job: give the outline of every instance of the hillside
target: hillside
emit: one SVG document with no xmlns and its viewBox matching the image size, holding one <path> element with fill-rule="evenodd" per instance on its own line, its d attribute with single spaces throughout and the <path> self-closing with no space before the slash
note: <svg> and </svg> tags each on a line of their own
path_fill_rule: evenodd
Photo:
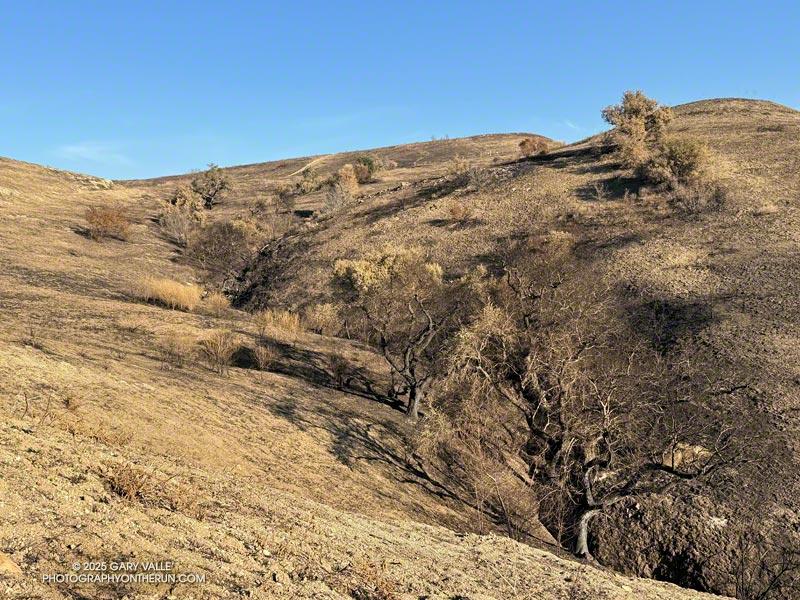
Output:
<svg viewBox="0 0 800 600">
<path fill-rule="evenodd" d="M 658 302 L 660 342 L 703 361 L 698 380 L 713 372 L 715 390 L 745 410 L 752 437 L 771 451 L 774 463 L 757 469 L 782 483 L 770 492 L 770 518 L 786 529 L 798 528 L 800 488 L 800 260 L 800 113 L 768 102 L 712 99 L 676 107 L 672 131 L 699 137 L 709 144 L 720 179 L 732 187 L 731 199 L 721 212 L 689 218 L 676 216 L 658 196 L 624 194 L 633 185 L 595 138 L 526 160 L 518 160 L 519 135 L 482 136 L 373 150 L 369 154 L 397 164 L 361 187 L 359 200 L 332 216 L 318 218 L 323 191 L 300 196 L 294 208 L 304 213 L 286 234 L 264 242 L 236 281 L 226 287 L 236 306 L 221 312 L 171 310 L 136 299 L 136 289 L 147 275 L 198 283 L 200 276 L 164 236 L 155 219 L 164 199 L 191 175 L 117 183 L 0 158 L 0 406 L 5 414 L 2 430 L 0 549 L 23 573 L 1 581 L 7 598 L 232 597 L 519 599 L 639 598 L 672 599 L 711 597 L 669 584 L 624 576 L 549 553 L 553 538 L 534 522 L 524 544 L 502 536 L 504 530 L 445 484 L 417 455 L 412 443 L 414 428 L 396 404 L 379 402 L 364 389 L 337 385 L 331 358 L 340 354 L 367 379 L 383 386 L 390 376 L 382 357 L 361 341 L 312 333 L 272 331 L 281 353 L 268 371 L 237 358 L 227 374 L 216 373 L 186 350 L 182 366 L 167 355 L 171 342 L 187 347 L 213 330 L 232 330 L 241 348 L 255 347 L 257 330 L 249 312 L 269 306 L 299 310 L 331 299 L 328 284 L 334 261 L 389 244 L 421 247 L 454 278 L 479 265 L 496 268 L 503 247 L 536 231 L 563 231 L 575 236 L 577 277 L 625 290 L 631 313 Z M 618 508 L 594 529 L 600 562 L 628 572 L 732 594 L 719 573 L 698 566 L 737 506 L 676 499 L 674 505 L 652 498 Z M 234 186 L 226 201 L 209 212 L 211 222 L 232 218 L 284 182 L 299 182 L 308 166 L 329 176 L 361 152 L 303 158 L 225 169 Z M 123 560 L 174 560 L 177 572 L 206 572 L 207 584 L 170 587 L 40 583 L 43 574 L 67 572 L 74 561 Z M 86 233 L 84 215 L 89 206 L 124 205 L 133 224 L 128 241 L 93 241 Z M 455 157 L 467 159 L 482 175 L 462 183 L 451 174 Z"/>
</svg>

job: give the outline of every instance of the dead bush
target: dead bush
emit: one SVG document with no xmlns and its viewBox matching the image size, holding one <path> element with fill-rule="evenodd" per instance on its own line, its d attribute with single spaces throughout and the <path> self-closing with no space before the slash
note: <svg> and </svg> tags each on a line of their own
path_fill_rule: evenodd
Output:
<svg viewBox="0 0 800 600">
<path fill-rule="evenodd" d="M 351 567 L 352 577 L 346 592 L 355 600 L 398 600 L 403 587 L 388 575 L 385 564 L 375 563 L 365 558 L 356 559 Z"/>
<path fill-rule="evenodd" d="M 546 153 L 548 149 L 548 144 L 543 138 L 526 138 L 519 143 L 519 147 L 521 155 L 527 158 Z"/>
<path fill-rule="evenodd" d="M 224 294 L 217 292 L 213 292 L 206 297 L 203 302 L 203 308 L 206 313 L 218 317 L 225 313 L 230 307 L 230 301 Z"/>
<path fill-rule="evenodd" d="M 262 340 L 255 348 L 254 353 L 256 364 L 259 370 L 263 371 L 270 370 L 276 363 L 278 355 L 274 348 L 267 344 Z"/>
<path fill-rule="evenodd" d="M 680 212 L 690 215 L 721 210 L 728 200 L 729 193 L 726 187 L 716 181 L 696 180 L 690 180 L 686 182 L 672 181 L 669 185 L 668 198 L 673 207 Z"/>
<path fill-rule="evenodd" d="M 159 304 L 172 309 L 178 309 L 190 312 L 199 304 L 202 293 L 202 287 L 192 284 L 184 284 L 165 278 L 146 277 L 139 285 L 138 295 L 142 300 Z"/>
<path fill-rule="evenodd" d="M 203 199 L 188 186 L 180 186 L 170 200 L 160 211 L 158 217 L 159 224 L 166 237 L 181 247 L 186 247 L 191 236 L 198 228 L 202 227 L 205 221 Z"/>
<path fill-rule="evenodd" d="M 471 220 L 473 216 L 472 207 L 466 206 L 462 203 L 456 202 L 449 206 L 449 213 L 452 220 L 459 222 L 465 222 Z"/>
<path fill-rule="evenodd" d="M 350 376 L 352 369 L 350 362 L 340 353 L 334 353 L 329 355 L 327 360 L 329 372 L 336 388 L 341 390 L 346 386 L 349 375 Z"/>
<path fill-rule="evenodd" d="M 111 238 L 126 241 L 129 235 L 130 222 L 127 215 L 127 211 L 119 205 L 108 207 L 91 207 L 87 209 L 85 216 L 88 226 L 88 233 L 93 240 L 98 241 Z"/>
<path fill-rule="evenodd" d="M 136 501 L 145 504 L 157 505 L 159 485 L 154 476 L 153 471 L 149 472 L 134 465 L 126 463 L 120 463 L 107 466 L 103 475 L 108 487 L 111 492 L 128 501 Z"/>
<path fill-rule="evenodd" d="M 287 196 L 277 195 L 258 199 L 248 208 L 247 214 L 237 220 L 251 224 L 255 230 L 255 237 L 266 240 L 271 240 L 281 237 L 291 229 L 294 219 L 295 198 L 291 195 Z"/>
<path fill-rule="evenodd" d="M 198 347 L 201 355 L 206 362 L 209 368 L 220 374 L 225 374 L 230 366 L 233 355 L 237 348 L 236 336 L 230 330 L 217 330 L 211 332 L 198 341 Z"/>
<path fill-rule="evenodd" d="M 220 285 L 232 278 L 236 278 L 251 252 L 251 246 L 255 240 L 257 233 L 254 227 L 250 224 L 238 221 L 220 221 L 203 228 L 190 239 L 187 248 L 187 257 L 200 268 L 204 271 L 208 280 Z"/>
<path fill-rule="evenodd" d="M 326 188 L 323 204 L 322 214 L 334 214 L 349 204 L 353 198 L 346 188 L 340 183 L 335 183 Z"/>
<path fill-rule="evenodd" d="M 315 333 L 326 335 L 337 335 L 341 329 L 340 316 L 340 310 L 338 305 L 330 303 L 323 303 L 307 306 L 302 317 L 306 328 Z"/>
<path fill-rule="evenodd" d="M 609 192 L 608 188 L 606 184 L 602 182 L 595 182 L 592 186 L 592 196 L 595 201 L 602 202 L 606 200 L 608 196 Z"/>
<path fill-rule="evenodd" d="M 197 519 L 203 519 L 205 515 L 205 506 L 198 488 L 188 483 L 179 484 L 174 481 L 174 477 L 158 475 L 154 469 L 147 470 L 130 463 L 114 463 L 105 465 L 101 470 L 100 474 L 110 492 L 129 502 L 136 502 L 149 507 L 161 508 L 175 512 L 179 512 Z"/>
</svg>

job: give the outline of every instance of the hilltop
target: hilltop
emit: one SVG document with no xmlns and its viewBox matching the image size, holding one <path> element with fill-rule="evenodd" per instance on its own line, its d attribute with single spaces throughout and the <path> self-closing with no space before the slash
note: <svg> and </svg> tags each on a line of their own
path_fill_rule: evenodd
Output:
<svg viewBox="0 0 800 600">
<path fill-rule="evenodd" d="M 660 342 L 696 358 L 726 401 L 746 411 L 751 435 L 769 446 L 775 465 L 762 470 L 782 483 L 770 492 L 769 519 L 791 530 L 800 516 L 800 404 L 800 255 L 800 112 L 767 102 L 724 98 L 676 106 L 672 132 L 699 137 L 709 145 L 719 179 L 732 189 L 724 210 L 689 218 L 675 214 L 662 197 L 635 188 L 597 137 L 521 160 L 517 144 L 529 134 L 491 135 L 226 168 L 232 193 L 208 214 L 211 223 L 230 219 L 312 168 L 325 178 L 365 154 L 393 165 L 362 186 L 355 202 L 333 215 L 323 215 L 324 189 L 298 196 L 288 232 L 263 242 L 235 279 L 224 286 L 235 307 L 218 311 L 176 311 L 139 300 L 137 288 L 148 275 L 201 284 L 200 275 L 160 230 L 156 216 L 177 185 L 191 181 L 192 174 L 118 183 L 0 158 L 0 404 L 6 415 L 0 436 L 3 500 L 0 550 L 20 567 L 23 576 L 4 580 L 9 598 L 149 597 L 149 588 L 42 585 L 41 574 L 65 572 L 75 560 L 173 559 L 181 571 L 208 573 L 208 585 L 158 588 L 156 597 L 461 598 L 701 598 L 705 595 L 664 583 L 625 577 L 552 554 L 552 537 L 534 522 L 525 544 L 502 537 L 504 529 L 449 487 L 415 454 L 413 427 L 396 404 L 379 402 L 363 388 L 337 385 L 332 357 L 342 356 L 369 381 L 384 386 L 390 377 L 383 359 L 363 341 L 303 331 L 273 331 L 280 354 L 273 369 L 259 370 L 243 358 L 221 375 L 194 358 L 188 347 L 212 330 L 231 330 L 242 347 L 254 348 L 259 331 L 250 314 L 265 307 L 301 311 L 332 299 L 328 284 L 335 260 L 357 258 L 367 249 L 390 245 L 419 246 L 454 279 L 479 266 L 497 269 L 502 248 L 534 232 L 561 231 L 577 238 L 574 260 L 577 277 L 620 290 L 631 314 L 657 304 Z M 603 563 L 626 572 L 731 593 L 719 571 L 726 563 L 700 564 L 719 542 L 738 505 L 703 499 L 651 499 L 621 507 L 595 526 L 596 555 Z M 91 206 L 124 206 L 132 223 L 128 241 L 93 241 L 85 230 L 84 212 Z M 452 167 L 457 158 L 468 161 L 473 174 L 465 179 Z M 185 347 L 177 365 L 170 344 Z"/>
</svg>

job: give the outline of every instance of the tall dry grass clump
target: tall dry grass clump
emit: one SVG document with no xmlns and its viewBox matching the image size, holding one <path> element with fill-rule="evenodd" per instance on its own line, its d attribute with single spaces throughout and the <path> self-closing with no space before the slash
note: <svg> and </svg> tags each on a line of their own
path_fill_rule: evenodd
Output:
<svg viewBox="0 0 800 600">
<path fill-rule="evenodd" d="M 264 371 L 269 370 L 274 366 L 277 361 L 278 354 L 272 346 L 264 344 L 263 340 L 262 343 L 256 346 L 254 353 L 256 364 L 259 370 Z"/>
<path fill-rule="evenodd" d="M 164 278 L 147 277 L 141 282 L 137 293 L 138 297 L 147 302 L 156 303 L 172 309 L 177 309 L 189 312 L 195 309 L 200 302 L 202 294 L 202 287 L 192 284 L 184 284 Z"/>
<path fill-rule="evenodd" d="M 90 237 L 96 241 L 112 238 L 126 241 L 129 235 L 130 223 L 126 210 L 122 207 L 117 205 L 109 207 L 90 207 L 86 212 L 85 217 L 88 225 L 87 230 Z"/>
<path fill-rule="evenodd" d="M 230 301 L 224 294 L 217 292 L 213 292 L 206 297 L 203 302 L 203 308 L 204 312 L 210 315 L 218 317 L 225 313 L 230 307 Z"/>
<path fill-rule="evenodd" d="M 155 349 L 161 363 L 161 370 L 171 370 L 175 368 L 182 368 L 192 355 L 194 347 L 194 339 L 189 335 L 176 331 L 168 331 L 157 340 L 155 344 Z"/>
<path fill-rule="evenodd" d="M 285 310 L 268 309 L 256 313 L 253 318 L 258 331 L 259 339 L 264 340 L 275 336 L 282 337 L 286 337 L 292 339 L 303 329 L 303 325 L 299 315 Z"/>
</svg>

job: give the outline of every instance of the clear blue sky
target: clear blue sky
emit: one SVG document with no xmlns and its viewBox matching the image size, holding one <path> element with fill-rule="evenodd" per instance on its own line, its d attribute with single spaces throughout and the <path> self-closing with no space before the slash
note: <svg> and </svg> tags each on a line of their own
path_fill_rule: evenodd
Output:
<svg viewBox="0 0 800 600">
<path fill-rule="evenodd" d="M 149 177 L 201 168 L 208 162 L 231 165 L 425 140 L 497 132 L 534 132 L 571 142 L 603 128 L 598 112 L 628 89 L 638 89 L 670 105 L 711 97 L 759 97 L 800 109 L 800 10 L 796 2 L 690 1 L 652 2 L 482 2 L 472 1 L 334 2 L 205 2 L 201 1 L 55 2 L 0 0 L 0 128 L 0 155 L 111 178 Z"/>
</svg>

